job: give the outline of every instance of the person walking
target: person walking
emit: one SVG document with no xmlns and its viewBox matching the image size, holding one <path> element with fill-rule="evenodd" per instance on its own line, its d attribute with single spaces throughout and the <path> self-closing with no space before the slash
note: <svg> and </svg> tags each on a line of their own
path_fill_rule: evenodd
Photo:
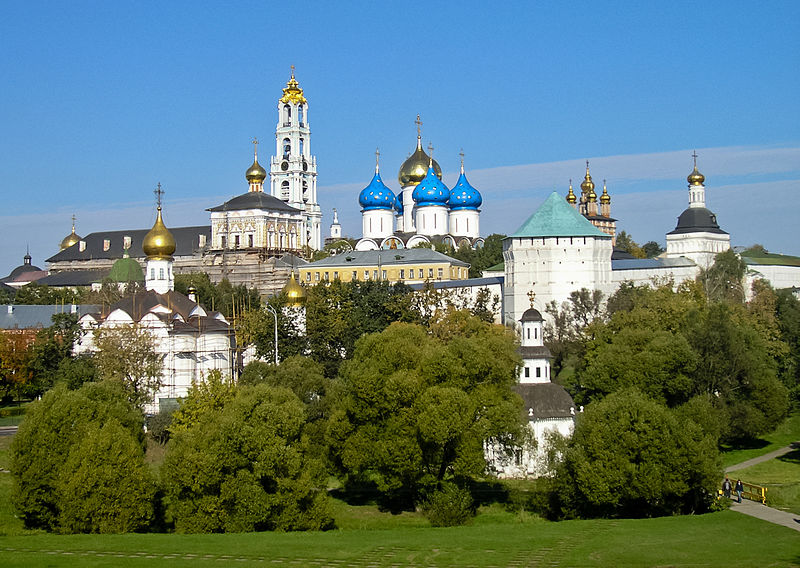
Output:
<svg viewBox="0 0 800 568">
<path fill-rule="evenodd" d="M 744 488 L 741 480 L 737 478 L 737 481 L 735 485 L 735 491 L 738 497 L 738 503 L 742 503 L 742 496 Z"/>
<path fill-rule="evenodd" d="M 726 476 L 724 481 L 723 482 L 722 486 L 723 494 L 725 498 L 730 498 L 731 496 L 732 484 L 728 477 Z"/>
</svg>

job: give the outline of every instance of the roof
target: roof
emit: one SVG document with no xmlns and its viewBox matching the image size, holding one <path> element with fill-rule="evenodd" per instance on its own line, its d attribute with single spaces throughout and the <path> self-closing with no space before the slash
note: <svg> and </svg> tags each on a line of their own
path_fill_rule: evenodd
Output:
<svg viewBox="0 0 800 568">
<path fill-rule="evenodd" d="M 258 209 L 300 214 L 300 210 L 290 206 L 285 202 L 267 193 L 260 191 L 255 192 L 248 192 L 233 198 L 218 206 L 206 210 L 213 212 Z"/>
<path fill-rule="evenodd" d="M 771 253 L 764 253 L 752 251 L 744 251 L 741 256 L 742 260 L 748 265 L 768 265 L 791 266 L 800 266 L 800 257 Z"/>
<path fill-rule="evenodd" d="M 445 289 L 469 287 L 481 287 L 494 285 L 498 285 L 502 286 L 505 278 L 501 276 L 499 277 L 494 277 L 472 278 L 460 280 L 434 281 L 423 283 L 415 283 L 407 284 L 411 289 L 416 291 L 421 290 L 430 285 L 435 289 Z"/>
<path fill-rule="evenodd" d="M 143 292 L 138 292 L 122 299 L 107 308 L 107 314 L 119 309 L 124 311 L 131 316 L 133 320 L 138 322 L 153 308 L 159 305 L 167 307 L 174 313 L 180 314 L 184 319 L 188 319 L 192 311 L 198 304 L 189 299 L 187 296 L 171 290 L 163 294 L 158 293 L 152 290 L 148 290 Z"/>
<path fill-rule="evenodd" d="M 118 259 L 123 257 L 124 252 L 123 247 L 125 237 L 129 237 L 131 242 L 129 255 L 134 258 L 145 258 L 142 248 L 142 242 L 145 236 L 151 229 L 147 229 L 95 232 L 88 235 L 81 240 L 87 244 L 81 252 L 79 242 L 47 259 L 47 262 L 57 262 L 102 259 Z M 193 252 L 199 249 L 199 236 L 204 235 L 209 242 L 211 238 L 211 226 L 201 226 L 169 228 L 176 242 L 176 250 L 173 256 L 191 256 Z M 104 243 L 108 239 L 109 247 L 105 250 Z"/>
<path fill-rule="evenodd" d="M 0 305 L 0 329 L 20 329 L 43 328 L 52 326 L 52 316 L 61 313 L 72 313 L 73 305 L 58 305 Z M 77 316 L 98 311 L 99 305 L 74 305 Z"/>
<path fill-rule="evenodd" d="M 142 267 L 136 259 L 128 257 L 124 257 L 115 261 L 108 276 L 112 281 L 121 283 L 132 282 L 144 282 L 145 279 Z"/>
<path fill-rule="evenodd" d="M 279 264 L 288 268 L 298 268 L 307 264 L 308 264 L 308 261 L 290 253 L 285 253 L 284 255 L 278 258 L 275 258 L 275 265 L 278 266 Z"/>
<path fill-rule="evenodd" d="M 528 346 L 526 347 L 520 347 L 518 351 L 523 360 L 538 359 L 547 358 L 549 359 L 553 357 L 549 349 L 545 346 Z"/>
<path fill-rule="evenodd" d="M 29 261 L 25 263 L 14 268 L 7 277 L 1 279 L 0 282 L 11 282 L 18 281 L 23 274 L 28 273 L 37 273 L 43 271 L 39 266 L 31 265 Z"/>
<path fill-rule="evenodd" d="M 38 283 L 54 287 L 81 286 L 89 286 L 94 283 L 100 282 L 109 275 L 109 269 L 93 269 L 91 270 L 85 270 L 67 271 L 52 273 L 38 281 Z"/>
<path fill-rule="evenodd" d="M 533 308 L 528 308 L 522 315 L 520 320 L 521 322 L 532 321 L 540 321 L 538 322 L 544 321 L 542 316 L 540 312 Z"/>
<path fill-rule="evenodd" d="M 531 237 L 591 237 L 611 239 L 612 237 L 598 229 L 569 204 L 556 192 L 552 192 L 537 210 L 518 228 L 516 232 L 506 238 Z"/>
<path fill-rule="evenodd" d="M 348 266 L 374 266 L 379 264 L 383 266 L 389 266 L 441 262 L 463 267 L 469 267 L 468 263 L 455 259 L 428 248 L 415 248 L 384 250 L 353 251 L 329 257 L 307 264 L 304 268 L 318 268 Z"/>
<path fill-rule="evenodd" d="M 638 258 L 632 254 L 615 246 L 613 249 L 612 254 L 611 260 L 634 259 Z"/>
<path fill-rule="evenodd" d="M 643 270 L 664 269 L 696 266 L 693 261 L 685 257 L 680 257 L 676 258 L 661 258 L 639 259 L 635 258 L 631 259 L 620 259 L 611 261 L 612 271 L 617 270 Z"/>
<path fill-rule="evenodd" d="M 679 216 L 677 225 L 675 229 L 667 234 L 681 234 L 698 232 L 702 232 L 722 234 L 729 234 L 720 229 L 715 214 L 705 207 L 689 207 Z"/>
<path fill-rule="evenodd" d="M 526 383 L 513 386 L 514 391 L 522 397 L 524 405 L 524 416 L 529 420 L 552 418 L 573 418 L 575 405 L 573 400 L 563 387 L 555 383 Z"/>
</svg>

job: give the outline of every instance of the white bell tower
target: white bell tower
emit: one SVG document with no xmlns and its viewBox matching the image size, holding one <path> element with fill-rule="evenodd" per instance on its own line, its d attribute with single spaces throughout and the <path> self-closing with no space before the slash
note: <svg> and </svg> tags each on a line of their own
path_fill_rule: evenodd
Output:
<svg viewBox="0 0 800 568">
<path fill-rule="evenodd" d="M 310 130 L 308 120 L 308 104 L 303 92 L 294 76 L 294 66 L 292 66 L 290 78 L 277 105 L 278 119 L 276 130 L 276 154 L 272 157 L 270 167 L 270 191 L 273 196 L 304 212 L 306 229 L 306 233 L 301 240 L 301 246 L 317 250 L 322 249 L 321 228 L 322 212 L 317 200 L 317 168 L 316 161 L 310 150 Z"/>
</svg>

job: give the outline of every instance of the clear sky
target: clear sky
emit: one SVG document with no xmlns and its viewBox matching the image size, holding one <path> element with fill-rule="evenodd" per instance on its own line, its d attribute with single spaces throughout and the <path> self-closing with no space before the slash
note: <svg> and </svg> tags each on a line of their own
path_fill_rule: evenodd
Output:
<svg viewBox="0 0 800 568">
<path fill-rule="evenodd" d="M 70 230 L 70 215 L 76 214 L 79 235 L 101 230 L 149 228 L 154 220 L 153 190 L 159 181 L 165 190 L 165 222 L 170 226 L 209 223 L 207 209 L 248 190 L 243 174 L 252 161 L 251 138 L 258 137 L 262 165 L 273 152 L 278 100 L 292 64 L 310 104 L 311 150 L 317 159 L 324 235 L 336 206 L 346 235 L 361 236 L 357 193 L 372 178 L 375 147 L 380 147 L 382 179 L 397 192 L 397 169 L 416 144 L 415 116 L 422 115 L 424 145 L 432 141 L 447 184 L 455 182 L 462 147 L 469 180 L 483 193 L 482 234 L 513 232 L 554 189 L 565 195 L 570 177 L 578 186 L 588 158 L 598 187 L 607 178 L 614 218 L 638 241 L 663 241 L 687 203 L 686 176 L 691 170 L 691 152 L 697 148 L 699 169 L 706 175 L 707 201 L 735 245 L 762 244 L 772 251 L 799 255 L 797 196 L 800 192 L 800 2 L 358 2 L 45 2 L 8 0 L 1 3 L 0 57 L 0 275 L 7 275 L 30 247 L 34 263 L 42 267 Z"/>
</svg>

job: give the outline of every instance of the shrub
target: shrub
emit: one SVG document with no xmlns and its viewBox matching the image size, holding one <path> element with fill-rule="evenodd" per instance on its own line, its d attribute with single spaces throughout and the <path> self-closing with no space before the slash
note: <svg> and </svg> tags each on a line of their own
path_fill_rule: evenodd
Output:
<svg viewBox="0 0 800 568">
<path fill-rule="evenodd" d="M 148 417 L 146 421 L 147 427 L 147 433 L 149 437 L 157 443 L 163 445 L 169 441 L 170 435 L 170 431 L 169 429 L 172 423 L 173 415 L 174 410 L 167 410 Z"/>
<path fill-rule="evenodd" d="M 448 482 L 443 484 L 423 503 L 422 511 L 433 527 L 460 526 L 466 524 L 472 520 L 476 513 L 475 504 L 469 491 L 454 484 Z"/>
</svg>

